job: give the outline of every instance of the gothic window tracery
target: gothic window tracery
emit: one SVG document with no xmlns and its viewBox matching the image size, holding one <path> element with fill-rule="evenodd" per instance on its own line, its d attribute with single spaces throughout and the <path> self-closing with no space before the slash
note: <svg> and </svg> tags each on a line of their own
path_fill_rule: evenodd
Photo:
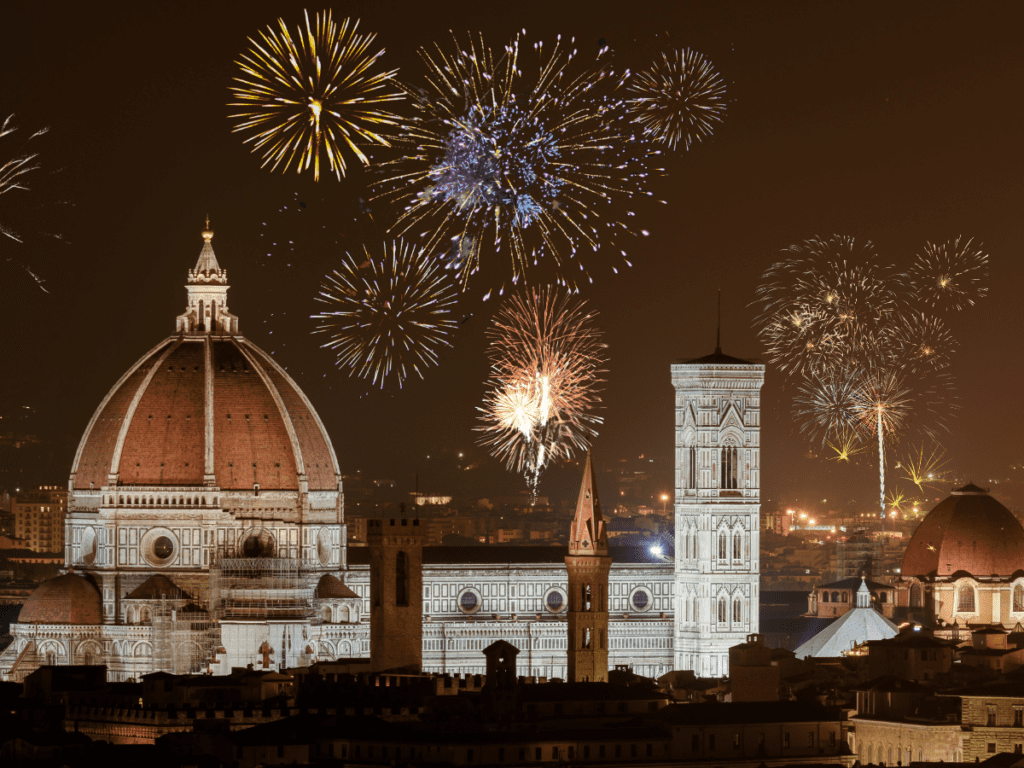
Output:
<svg viewBox="0 0 1024 768">
<path fill-rule="evenodd" d="M 957 596 L 957 612 L 973 613 L 975 610 L 975 592 L 973 586 L 969 585 L 963 585 L 958 589 Z"/>
<path fill-rule="evenodd" d="M 738 530 L 734 533 L 733 542 L 733 560 L 738 561 L 742 560 L 742 533 Z"/>
<path fill-rule="evenodd" d="M 720 475 L 720 488 L 727 490 L 734 490 L 738 488 L 739 467 L 739 461 L 738 448 L 734 445 L 726 445 L 721 448 Z"/>
<path fill-rule="evenodd" d="M 733 623 L 740 623 L 742 620 L 742 607 L 741 602 L 739 598 L 735 598 L 733 604 Z"/>
<path fill-rule="evenodd" d="M 726 533 L 723 531 L 719 533 L 718 546 L 718 559 L 723 561 L 727 559 L 727 538 Z"/>
<path fill-rule="evenodd" d="M 727 620 L 727 614 L 726 599 L 723 597 L 718 600 L 718 622 L 724 624 Z"/>
</svg>

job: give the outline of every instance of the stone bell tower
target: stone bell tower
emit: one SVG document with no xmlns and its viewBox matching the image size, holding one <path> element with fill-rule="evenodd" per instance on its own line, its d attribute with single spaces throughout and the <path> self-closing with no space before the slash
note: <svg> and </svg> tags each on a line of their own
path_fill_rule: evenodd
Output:
<svg viewBox="0 0 1024 768">
<path fill-rule="evenodd" d="M 611 559 L 608 555 L 607 535 L 601 512 L 591 458 L 588 452 L 582 484 L 569 539 L 569 552 L 565 559 L 568 574 L 567 645 L 568 682 L 608 682 L 608 588 Z"/>
<path fill-rule="evenodd" d="M 424 542 L 424 532 L 419 519 L 397 518 L 368 520 L 367 541 L 370 551 L 370 587 L 371 619 L 370 640 L 371 672 L 399 669 L 420 672 L 422 667 L 423 603 L 422 553 Z"/>
</svg>

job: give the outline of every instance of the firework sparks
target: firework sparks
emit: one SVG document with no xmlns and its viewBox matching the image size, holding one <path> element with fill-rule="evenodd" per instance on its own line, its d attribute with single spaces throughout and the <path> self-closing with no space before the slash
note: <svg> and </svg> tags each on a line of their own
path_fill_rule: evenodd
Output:
<svg viewBox="0 0 1024 768">
<path fill-rule="evenodd" d="M 849 462 L 851 457 L 855 456 L 865 451 L 866 447 L 861 443 L 861 434 L 855 429 L 849 428 L 845 428 L 834 438 L 830 439 L 826 439 L 825 443 L 836 455 L 829 458 L 838 461 Z"/>
<path fill-rule="evenodd" d="M 652 196 L 645 188 L 651 157 L 660 153 L 634 137 L 627 110 L 615 91 L 625 78 L 601 62 L 605 48 L 594 65 L 578 67 L 572 41 L 559 40 L 548 50 L 537 42 L 531 54 L 518 35 L 501 51 L 495 52 L 480 38 L 457 44 L 454 54 L 439 47 L 419 51 L 428 71 L 427 90 L 408 87 L 417 114 L 404 138 L 413 149 L 395 164 L 396 172 L 375 183 L 378 197 L 390 199 L 403 209 L 391 229 L 400 235 L 413 229 L 426 232 L 425 246 L 441 252 L 449 241 L 461 243 L 456 264 L 463 287 L 481 268 L 503 285 L 503 268 L 483 257 L 493 251 L 499 264 L 507 260 L 514 284 L 544 256 L 549 256 L 563 286 L 591 279 L 582 260 L 583 252 L 613 247 L 629 265 L 619 240 L 633 233 L 619 215 L 603 217 L 601 208 L 613 201 Z"/>
<path fill-rule="evenodd" d="M 915 484 L 922 493 L 927 488 L 937 489 L 948 481 L 948 463 L 943 449 L 935 443 L 927 450 L 923 444 L 918 449 L 911 452 L 904 460 L 899 463 L 899 468 L 903 470 L 905 479 Z"/>
<path fill-rule="evenodd" d="M 491 371 L 488 391 L 481 409 L 481 443 L 509 468 L 522 473 L 535 497 L 542 472 L 552 463 L 572 456 L 574 450 L 586 450 L 602 419 L 592 413 L 598 403 L 605 346 L 592 323 L 595 313 L 586 311 L 586 304 L 558 288 L 543 287 L 512 296 L 495 317 L 489 330 Z"/>
<path fill-rule="evenodd" d="M 637 123 L 641 125 L 646 136 L 666 144 L 673 150 L 681 143 L 688 151 L 693 143 L 711 135 L 715 126 L 723 121 L 726 111 L 725 84 L 711 62 L 698 52 L 684 48 L 670 54 L 664 53 L 649 70 L 640 73 L 631 81 L 629 89 L 633 96 L 629 102 Z"/>
<path fill-rule="evenodd" d="M 845 443 L 841 436 L 856 432 L 859 426 L 858 405 L 860 399 L 863 374 L 860 370 L 842 367 L 809 376 L 800 386 L 796 399 L 798 412 L 806 417 L 801 429 L 821 438 L 823 444 L 838 437 Z"/>
<path fill-rule="evenodd" d="M 887 505 L 896 512 L 902 513 L 903 507 L 908 501 L 906 495 L 898 489 L 891 489 L 886 500 Z"/>
<path fill-rule="evenodd" d="M 335 350 L 338 367 L 348 367 L 357 375 L 383 387 L 388 378 L 395 378 L 400 387 L 409 374 L 414 372 L 422 378 L 424 369 L 437 364 L 439 347 L 451 346 L 447 336 L 458 326 L 451 314 L 458 293 L 444 270 L 420 248 L 399 240 L 385 245 L 383 259 L 372 257 L 368 249 L 356 256 L 346 255 L 339 270 L 326 277 L 317 300 L 330 305 L 334 309 L 312 317 L 324 321 L 315 331 L 331 334 L 330 340 L 321 346 Z"/>
<path fill-rule="evenodd" d="M 913 285 L 921 298 L 931 306 L 950 307 L 958 311 L 973 304 L 987 293 L 988 257 L 980 243 L 975 244 L 972 238 L 963 241 L 959 236 L 955 240 L 940 244 L 926 243 L 923 253 L 919 254 L 909 274 Z"/>
<path fill-rule="evenodd" d="M 375 72 L 375 64 L 384 51 L 371 52 L 375 34 L 357 34 L 358 22 L 347 18 L 340 25 L 334 22 L 330 11 L 315 14 L 315 24 L 305 12 L 305 28 L 297 27 L 293 36 L 282 18 L 279 31 L 271 27 L 250 39 L 251 47 L 237 63 L 243 72 L 230 89 L 235 100 L 228 105 L 238 110 L 229 116 L 237 121 L 234 132 L 253 132 L 244 142 L 253 144 L 253 151 L 263 151 L 263 165 L 286 172 L 293 164 L 298 173 L 311 167 L 318 181 L 322 154 L 328 166 L 338 179 L 346 174 L 345 148 L 366 166 L 370 161 L 359 145 L 392 146 L 383 131 L 399 125 L 399 118 L 382 105 L 405 98 L 396 88 L 393 71 Z"/>
</svg>

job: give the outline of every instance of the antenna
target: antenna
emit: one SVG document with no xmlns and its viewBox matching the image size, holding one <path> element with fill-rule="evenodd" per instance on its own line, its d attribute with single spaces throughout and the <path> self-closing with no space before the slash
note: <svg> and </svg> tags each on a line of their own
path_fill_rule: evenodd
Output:
<svg viewBox="0 0 1024 768">
<path fill-rule="evenodd" d="M 718 292 L 718 318 L 716 340 L 716 347 L 715 354 L 722 354 L 720 342 L 721 330 L 721 290 L 719 287 Z"/>
</svg>

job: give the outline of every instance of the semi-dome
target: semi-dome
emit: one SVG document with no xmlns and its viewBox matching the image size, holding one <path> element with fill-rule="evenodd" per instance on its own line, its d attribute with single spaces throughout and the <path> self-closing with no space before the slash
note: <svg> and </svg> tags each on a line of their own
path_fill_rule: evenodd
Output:
<svg viewBox="0 0 1024 768">
<path fill-rule="evenodd" d="M 18 619 L 19 624 L 100 625 L 102 620 L 101 595 L 89 579 L 72 573 L 68 573 L 42 583 L 28 598 L 21 609 Z"/>
<path fill-rule="evenodd" d="M 945 578 L 964 571 L 976 577 L 1008 577 L 1024 567 L 1024 529 L 1009 510 L 980 487 L 970 484 L 957 490 L 931 510 L 911 538 L 903 558 L 902 571 L 903 576 Z"/>
<path fill-rule="evenodd" d="M 215 486 L 224 490 L 254 489 L 312 491 L 338 491 L 340 474 L 332 445 L 317 414 L 298 386 L 270 356 L 238 334 L 238 319 L 227 310 L 227 273 L 220 268 L 212 248 L 213 231 L 206 227 L 200 258 L 188 277 L 188 309 L 178 319 L 177 332 L 146 354 L 117 382 L 97 409 L 82 439 L 71 471 L 72 490 L 86 490 L 115 485 L 175 486 Z"/>
</svg>

